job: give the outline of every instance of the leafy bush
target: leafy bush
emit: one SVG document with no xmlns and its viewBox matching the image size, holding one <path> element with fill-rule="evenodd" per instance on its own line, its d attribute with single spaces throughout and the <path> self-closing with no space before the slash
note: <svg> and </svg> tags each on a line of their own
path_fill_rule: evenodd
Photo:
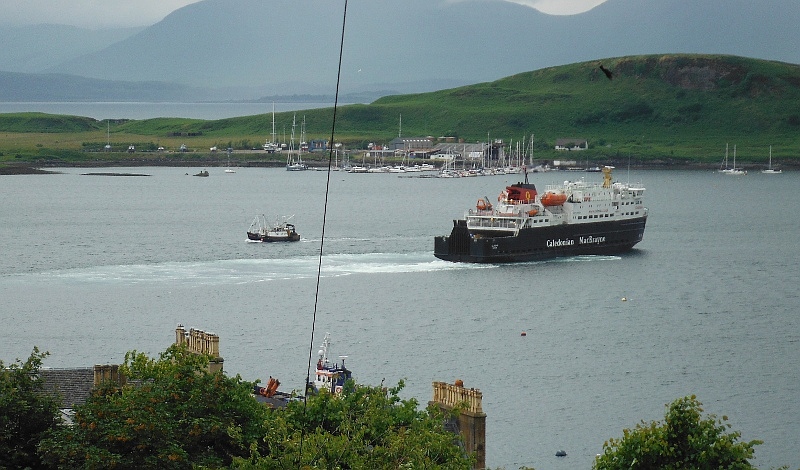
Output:
<svg viewBox="0 0 800 470">
<path fill-rule="evenodd" d="M 742 435 L 738 432 L 727 432 L 730 426 L 725 415 L 720 421 L 713 415 L 702 418 L 702 404 L 693 396 L 678 399 L 669 405 L 664 422 L 639 423 L 633 430 L 625 429 L 621 439 L 610 439 L 603 444 L 604 452 L 597 457 L 593 466 L 594 470 L 641 469 L 693 469 L 697 470 L 728 469 L 746 470 L 756 468 L 749 463 L 754 453 L 754 447 L 763 442 L 756 440 L 745 442 L 737 442 Z"/>
<path fill-rule="evenodd" d="M 249 459 L 236 459 L 234 466 L 241 470 L 297 468 L 318 469 L 380 469 L 421 468 L 467 470 L 472 468 L 472 461 L 459 444 L 459 437 L 445 429 L 445 417 L 439 409 L 433 406 L 421 411 L 417 409 L 417 400 L 402 400 L 397 396 L 404 385 L 402 381 L 394 388 L 355 386 L 352 381 L 347 383 L 342 394 L 334 396 L 324 391 L 318 395 L 309 397 L 306 406 L 300 401 L 290 403 L 284 411 L 270 414 L 267 425 L 268 433 L 265 439 L 267 449 L 259 454 L 254 452 Z"/>
<path fill-rule="evenodd" d="M 45 463 L 55 468 L 189 469 L 196 468 L 280 469 L 285 468 L 428 468 L 466 470 L 472 468 L 472 459 L 465 454 L 458 437 L 445 429 L 443 413 L 434 407 L 420 411 L 415 400 L 402 400 L 397 396 L 404 384 L 391 388 L 356 386 L 351 380 L 342 394 L 334 396 L 326 392 L 310 396 L 304 401 L 290 401 L 284 409 L 269 409 L 251 396 L 252 384 L 207 370 L 208 357 L 195 355 L 178 346 L 171 346 L 155 360 L 135 351 L 127 354 L 120 371 L 127 379 L 128 384 L 105 383 L 95 390 L 86 404 L 76 407 L 73 426 L 58 428 L 40 443 L 40 452 Z"/>
<path fill-rule="evenodd" d="M 248 455 L 251 445 L 255 445 L 265 433 L 263 424 L 267 409 L 251 396 L 252 384 L 241 381 L 239 377 L 229 378 L 221 372 L 211 373 L 207 368 L 209 357 L 192 354 L 184 347 L 172 346 L 156 360 L 135 351 L 127 353 L 120 371 L 128 379 L 128 386 L 107 382 L 96 389 L 86 403 L 75 408 L 74 426 L 57 429 L 40 447 L 44 460 L 55 468 L 191 468 L 197 466 L 216 468 L 230 464 L 233 457 Z"/>
<path fill-rule="evenodd" d="M 29 358 L 23 364 L 19 360 L 7 366 L 0 359 L 0 468 L 41 468 L 42 464 L 37 455 L 36 447 L 44 434 L 60 422 L 58 400 L 43 393 L 43 383 L 38 374 L 44 358 L 50 354 L 34 348 Z"/>
</svg>

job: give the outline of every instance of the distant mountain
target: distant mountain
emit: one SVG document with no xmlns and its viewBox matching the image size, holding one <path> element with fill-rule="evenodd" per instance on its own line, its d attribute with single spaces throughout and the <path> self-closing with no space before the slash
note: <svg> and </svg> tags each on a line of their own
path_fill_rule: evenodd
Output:
<svg viewBox="0 0 800 470">
<path fill-rule="evenodd" d="M 129 37 L 146 28 L 99 29 L 95 30 L 62 25 L 51 25 L 47 24 L 19 26 L 0 25 L 0 42 L 3 46 L 0 50 L 0 70 L 12 72 L 37 73 L 51 68 L 55 65 L 78 57 L 105 49 L 110 45 Z"/>
<path fill-rule="evenodd" d="M 203 98 L 212 92 L 180 84 L 157 82 L 130 82 L 87 78 L 63 74 L 27 74 L 11 72 L 0 72 L 0 101 L 12 102 L 59 101 L 167 101 L 180 100 L 190 102 L 198 97 Z"/>
<path fill-rule="evenodd" d="M 796 63 L 800 61 L 800 8 L 796 0 L 697 0 L 611 0 L 583 14 L 570 16 L 551 16 L 517 4 L 499 0 L 383 0 L 349 0 L 344 48 L 341 93 L 359 93 L 377 90 L 400 93 L 427 91 L 492 80 L 528 70 L 607 57 L 661 53 L 702 53 L 727 54 Z M 55 65 L 48 71 L 109 80 L 170 82 L 217 91 L 219 95 L 234 99 L 252 99 L 267 95 L 318 94 L 331 95 L 335 90 L 343 3 L 324 0 L 204 0 L 177 10 L 158 23 L 103 49 Z"/>
</svg>

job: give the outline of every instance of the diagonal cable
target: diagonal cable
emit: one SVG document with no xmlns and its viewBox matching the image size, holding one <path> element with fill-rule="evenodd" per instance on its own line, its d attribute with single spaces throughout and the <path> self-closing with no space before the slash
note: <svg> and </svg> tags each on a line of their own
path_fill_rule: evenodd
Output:
<svg viewBox="0 0 800 470">
<path fill-rule="evenodd" d="M 328 198 L 330 187 L 337 113 L 342 64 L 343 50 L 346 26 L 347 8 L 347 0 L 345 0 L 344 7 L 337 74 L 336 88 L 331 131 L 331 136 L 329 144 L 329 153 L 323 214 L 321 238 L 320 243 L 314 305 L 309 349 L 305 391 L 303 395 L 304 410 L 304 418 L 307 408 L 307 399 L 309 391 L 310 378 L 316 321 L 318 307 L 322 262 L 324 250 L 325 230 L 327 215 Z M 305 424 L 301 428 L 301 433 L 298 457 L 298 467 L 302 460 L 303 446 L 305 435 Z"/>
</svg>

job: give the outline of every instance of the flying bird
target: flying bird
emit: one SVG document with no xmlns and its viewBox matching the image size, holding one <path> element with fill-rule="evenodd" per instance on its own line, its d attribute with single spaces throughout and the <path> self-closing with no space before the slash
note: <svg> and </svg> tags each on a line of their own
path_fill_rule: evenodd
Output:
<svg viewBox="0 0 800 470">
<path fill-rule="evenodd" d="M 609 80 L 612 80 L 613 78 L 613 73 L 612 71 L 607 69 L 601 64 L 599 64 L 599 67 L 602 72 L 603 70 L 603 72 Z"/>
</svg>

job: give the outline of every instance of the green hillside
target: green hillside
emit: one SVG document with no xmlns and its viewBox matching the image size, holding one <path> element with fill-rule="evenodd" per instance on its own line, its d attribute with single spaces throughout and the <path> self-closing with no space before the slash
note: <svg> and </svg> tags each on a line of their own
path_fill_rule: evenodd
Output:
<svg viewBox="0 0 800 470">
<path fill-rule="evenodd" d="M 85 117 L 54 115 L 36 112 L 24 113 L 0 114 L 0 132 L 19 133 L 28 133 L 32 132 L 47 133 L 60 133 L 83 132 L 95 130 L 100 127 L 100 123 L 93 119 Z"/>
<path fill-rule="evenodd" d="M 426 94 L 383 98 L 366 107 L 345 109 L 340 127 L 366 133 L 397 129 L 397 114 L 403 115 L 403 134 L 452 135 L 468 141 L 485 140 L 487 133 L 494 138 L 521 138 L 534 133 L 541 149 L 550 149 L 556 138 L 579 137 L 588 139 L 595 152 L 613 155 L 621 153 L 653 158 L 674 157 L 718 160 L 726 142 L 737 143 L 743 157 L 757 159 L 766 154 L 770 143 L 785 156 L 798 155 L 800 123 L 800 66 L 787 64 L 726 56 L 663 55 L 603 59 L 603 65 L 614 72 L 610 81 L 598 67 L 597 61 L 550 68 L 516 75 L 493 82 Z"/>
<path fill-rule="evenodd" d="M 771 144 L 775 161 L 788 164 L 800 154 L 800 65 L 729 56 L 695 55 L 650 55 L 613 58 L 542 69 L 485 83 L 428 93 L 384 97 L 368 105 L 349 105 L 338 108 L 336 136 L 350 148 L 360 148 L 368 142 L 387 143 L 401 131 L 403 136 L 445 136 L 471 143 L 488 139 L 519 140 L 535 135 L 536 151 L 542 160 L 565 157 L 551 150 L 557 138 L 586 138 L 591 148 L 580 158 L 607 159 L 634 157 L 639 160 L 720 162 L 726 143 L 737 144 L 739 161 L 764 162 Z M 123 121 L 111 125 L 112 140 L 137 144 L 137 149 L 164 145 L 174 149 L 183 142 L 199 151 L 212 145 L 242 147 L 259 146 L 271 131 L 272 114 L 209 121 L 171 118 Z M 106 142 L 106 123 L 83 118 L 32 114 L 0 114 L 0 159 L 9 160 L 9 154 L 23 155 L 86 150 Z M 329 139 L 333 109 L 317 109 L 297 112 L 297 119 L 306 118 L 307 139 Z M 291 129 L 293 113 L 276 114 L 278 129 Z M 610 81 L 597 65 L 601 63 L 614 74 Z"/>
</svg>

